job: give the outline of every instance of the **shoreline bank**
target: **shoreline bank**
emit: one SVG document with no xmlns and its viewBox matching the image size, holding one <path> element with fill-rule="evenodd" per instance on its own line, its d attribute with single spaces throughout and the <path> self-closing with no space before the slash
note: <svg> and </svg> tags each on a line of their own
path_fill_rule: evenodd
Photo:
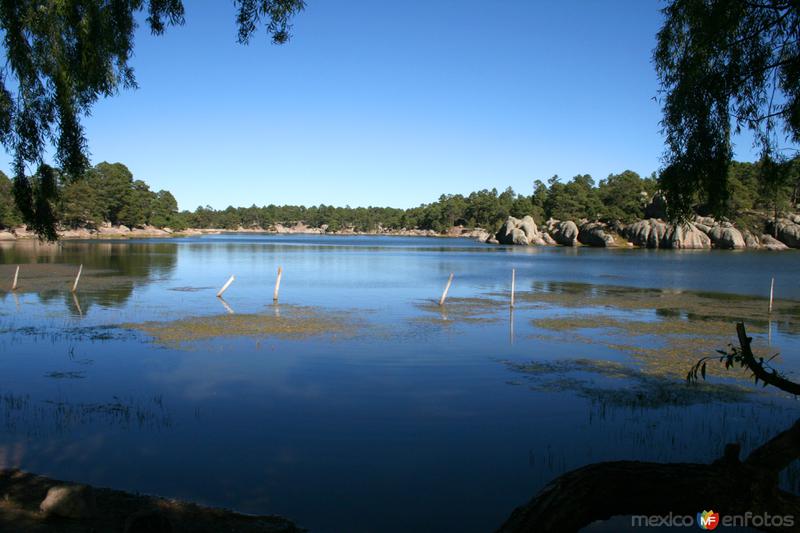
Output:
<svg viewBox="0 0 800 533">
<path fill-rule="evenodd" d="M 380 227 L 370 231 L 357 231 L 353 227 L 330 231 L 327 225 L 312 227 L 300 222 L 290 226 L 276 224 L 267 228 L 258 227 L 218 228 L 190 228 L 179 230 L 149 226 L 131 228 L 106 224 L 97 228 L 64 229 L 58 232 L 59 239 L 69 240 L 94 239 L 100 240 L 164 238 L 227 234 L 350 236 L 390 236 L 456 238 L 467 238 L 488 244 L 526 246 L 554 246 L 579 247 L 694 249 L 748 249 L 777 251 L 800 247 L 800 215 L 791 214 L 776 221 L 763 220 L 760 228 L 738 228 L 728 221 L 698 216 L 682 223 L 671 223 L 655 218 L 644 219 L 628 224 L 581 220 L 577 221 L 549 219 L 539 227 L 529 215 L 519 219 L 509 216 L 495 234 L 481 228 L 453 226 L 442 232 L 426 229 L 388 229 Z M 0 230 L 0 242 L 37 239 L 36 234 L 23 227 Z"/>
<path fill-rule="evenodd" d="M 93 531 L 136 533 L 142 532 L 157 533 L 179 531 L 191 531 L 199 533 L 214 533 L 220 531 L 239 533 L 298 533 L 306 531 L 288 519 L 275 515 L 253 515 L 172 499 L 62 481 L 16 469 L 0 469 L 0 531 L 24 531 L 32 533 L 75 533 Z"/>
</svg>

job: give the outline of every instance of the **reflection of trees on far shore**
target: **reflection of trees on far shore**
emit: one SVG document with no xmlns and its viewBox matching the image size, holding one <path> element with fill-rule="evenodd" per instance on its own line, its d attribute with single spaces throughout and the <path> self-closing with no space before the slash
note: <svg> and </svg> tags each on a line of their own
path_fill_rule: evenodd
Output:
<svg viewBox="0 0 800 533">
<path fill-rule="evenodd" d="M 172 273 L 177 263 L 177 244 L 169 242 L 146 242 L 112 241 L 93 242 L 81 241 L 64 241 L 56 243 L 45 243 L 37 241 L 20 241 L 12 243 L 0 243 L 0 270 L 9 283 L 16 265 L 21 265 L 19 292 L 35 292 L 44 303 L 63 301 L 72 314 L 85 315 L 91 307 L 96 304 L 106 307 L 115 307 L 125 303 L 131 296 L 135 288 L 155 280 L 167 277 Z M 83 264 L 83 271 L 78 292 L 73 296 L 70 290 L 71 281 L 77 272 L 77 265 Z M 4 285 L 1 290 L 8 291 Z"/>
</svg>

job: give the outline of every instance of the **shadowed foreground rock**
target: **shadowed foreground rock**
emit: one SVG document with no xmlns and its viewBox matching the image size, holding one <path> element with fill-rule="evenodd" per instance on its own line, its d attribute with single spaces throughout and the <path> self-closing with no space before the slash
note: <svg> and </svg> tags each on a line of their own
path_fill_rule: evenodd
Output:
<svg viewBox="0 0 800 533">
<path fill-rule="evenodd" d="M 108 533 L 215 533 L 223 531 L 233 533 L 293 533 L 305 531 L 283 517 L 245 515 L 226 510 L 206 507 L 180 501 L 123 492 L 110 489 L 94 488 L 58 481 L 13 469 L 0 471 L 0 531 L 42 533 L 85 533 L 89 531 Z"/>
</svg>

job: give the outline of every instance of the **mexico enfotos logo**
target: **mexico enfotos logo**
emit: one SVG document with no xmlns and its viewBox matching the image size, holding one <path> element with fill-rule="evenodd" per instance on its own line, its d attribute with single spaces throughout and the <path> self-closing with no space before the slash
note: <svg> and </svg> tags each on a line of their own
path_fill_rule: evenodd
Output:
<svg viewBox="0 0 800 533">
<path fill-rule="evenodd" d="M 712 510 L 705 510 L 697 513 L 696 517 L 671 513 L 667 515 L 635 515 L 631 517 L 631 526 L 644 528 L 649 527 L 698 527 L 703 530 L 715 530 L 718 526 L 729 527 L 780 528 L 794 527 L 796 518 L 792 515 L 772 515 L 768 513 L 758 514 L 751 512 L 735 515 L 722 515 Z"/>
</svg>

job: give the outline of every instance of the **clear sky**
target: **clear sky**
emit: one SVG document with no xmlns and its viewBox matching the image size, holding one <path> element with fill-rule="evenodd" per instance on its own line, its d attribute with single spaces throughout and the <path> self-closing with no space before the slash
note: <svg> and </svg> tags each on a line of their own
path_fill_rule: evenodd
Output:
<svg viewBox="0 0 800 533">
<path fill-rule="evenodd" d="M 663 149 L 656 78 L 650 57 L 661 21 L 660 2 L 645 0 L 616 1 L 446 0 L 308 0 L 307 8 L 295 20 L 292 40 L 284 46 L 273 46 L 262 32 L 248 47 L 237 44 L 233 2 L 186 0 L 186 24 L 155 38 L 144 26 L 138 31 L 133 63 L 140 88 L 98 103 L 85 122 L 92 162 L 121 161 L 154 189 L 172 190 L 184 210 L 208 204 L 216 208 L 270 204 L 411 206 L 435 200 L 441 193 L 468 193 L 476 189 L 511 186 L 518 192 L 531 193 L 533 180 L 588 172 L 597 180 L 628 168 L 645 175 L 657 170 Z M 751 161 L 750 142 L 739 141 L 737 157 Z M 8 156 L 0 161 L 8 169 Z"/>
</svg>

